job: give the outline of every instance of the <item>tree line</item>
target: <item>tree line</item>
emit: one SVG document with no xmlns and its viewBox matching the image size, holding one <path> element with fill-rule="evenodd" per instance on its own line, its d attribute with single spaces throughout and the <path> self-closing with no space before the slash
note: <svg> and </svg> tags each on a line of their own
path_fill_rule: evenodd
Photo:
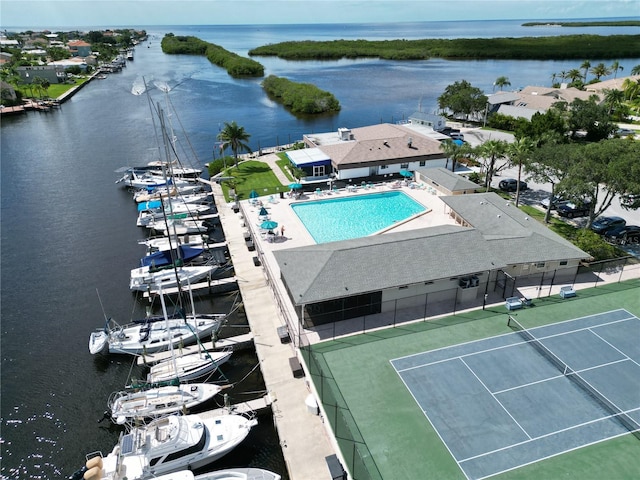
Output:
<svg viewBox="0 0 640 480">
<path fill-rule="evenodd" d="M 567 36 L 504 38 L 470 38 L 406 40 L 402 39 L 373 41 L 367 40 L 299 41 L 290 41 L 260 46 L 249 51 L 249 56 L 275 56 L 289 60 L 337 60 L 343 58 L 362 58 L 371 57 L 389 60 L 425 60 L 433 57 L 459 59 L 477 59 L 548 60 L 634 58 L 640 57 L 640 35 L 614 35 L 610 36 L 588 35 L 565 35 Z"/>
</svg>

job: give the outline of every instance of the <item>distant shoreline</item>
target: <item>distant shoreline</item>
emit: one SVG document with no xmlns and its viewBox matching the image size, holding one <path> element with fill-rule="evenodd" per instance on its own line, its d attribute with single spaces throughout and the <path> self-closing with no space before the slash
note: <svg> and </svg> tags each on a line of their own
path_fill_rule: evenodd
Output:
<svg viewBox="0 0 640 480">
<path fill-rule="evenodd" d="M 640 20 L 629 20 L 627 21 L 565 21 L 533 22 L 526 22 L 521 25 L 525 27 L 536 27 L 540 26 L 545 27 L 580 27 L 601 26 L 608 27 L 621 27 L 640 26 Z"/>
</svg>

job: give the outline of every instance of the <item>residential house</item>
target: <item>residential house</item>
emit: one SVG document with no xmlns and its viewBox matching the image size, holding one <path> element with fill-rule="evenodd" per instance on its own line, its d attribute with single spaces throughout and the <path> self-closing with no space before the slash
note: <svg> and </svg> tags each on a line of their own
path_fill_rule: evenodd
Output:
<svg viewBox="0 0 640 480">
<path fill-rule="evenodd" d="M 572 87 L 551 88 L 547 87 L 529 86 L 518 91 L 512 92 L 500 92 L 488 96 L 487 114 L 497 113 L 517 118 L 524 118 L 530 121 L 535 113 L 544 113 L 555 104 L 559 102 L 572 103 L 575 99 L 588 100 L 595 93 L 580 90 Z"/>
<path fill-rule="evenodd" d="M 88 43 L 82 40 L 73 40 L 69 41 L 67 45 L 69 49 L 72 56 L 75 57 L 80 57 L 84 58 L 92 54 L 91 44 Z"/>
<path fill-rule="evenodd" d="M 24 84 L 32 84 L 34 79 L 38 77 L 48 81 L 50 84 L 63 83 L 66 78 L 65 67 L 61 65 L 43 65 L 41 66 L 21 66 L 17 67 L 17 71 L 21 79 Z"/>
</svg>

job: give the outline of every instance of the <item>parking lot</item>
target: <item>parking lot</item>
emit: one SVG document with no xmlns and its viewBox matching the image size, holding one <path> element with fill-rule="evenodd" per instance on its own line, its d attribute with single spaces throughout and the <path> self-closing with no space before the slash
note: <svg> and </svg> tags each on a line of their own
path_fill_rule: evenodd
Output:
<svg viewBox="0 0 640 480">
<path fill-rule="evenodd" d="M 540 201 L 549 197 L 551 190 L 550 184 L 539 184 L 527 178 L 526 172 L 523 172 L 521 179 L 527 183 L 528 189 L 520 192 L 520 203 L 534 206 L 543 211 L 545 210 L 540 206 Z M 514 139 L 513 135 L 505 132 L 483 130 L 476 128 L 474 129 L 463 129 L 464 139 L 474 147 L 489 140 L 503 140 L 511 143 Z M 610 206 L 603 215 L 608 216 L 618 216 L 625 219 L 627 224 L 640 225 L 640 210 L 625 210 L 620 204 L 620 199 L 616 197 Z M 517 179 L 518 171 L 517 167 L 508 167 L 493 177 L 491 186 L 498 189 L 500 181 L 509 178 Z M 622 248 L 630 254 L 640 258 L 640 245 L 627 245 Z M 588 217 L 578 217 L 571 219 L 562 219 L 576 226 L 581 227 L 585 225 Z M 511 193 L 514 197 L 516 193 Z"/>
</svg>

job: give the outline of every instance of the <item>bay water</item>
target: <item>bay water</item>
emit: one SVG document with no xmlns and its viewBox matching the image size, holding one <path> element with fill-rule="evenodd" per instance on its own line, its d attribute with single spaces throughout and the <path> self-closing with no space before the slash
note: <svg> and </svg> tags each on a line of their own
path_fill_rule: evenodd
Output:
<svg viewBox="0 0 640 480">
<path fill-rule="evenodd" d="M 202 166 L 213 158 L 216 136 L 226 122 L 235 121 L 251 135 L 250 144 L 253 150 L 301 140 L 303 134 L 401 121 L 416 111 L 436 112 L 437 98 L 449 84 L 464 79 L 490 94 L 497 77 L 507 76 L 513 89 L 530 85 L 550 86 L 552 75 L 578 67 L 581 61 L 451 61 L 439 59 L 420 61 L 384 61 L 372 59 L 294 62 L 271 58 L 256 58 L 270 74 L 313 84 L 336 95 L 343 108 L 338 114 L 315 117 L 296 117 L 263 94 L 259 79 L 234 79 L 203 57 L 162 54 L 159 41 L 167 33 L 195 36 L 243 55 L 256 46 L 288 40 L 435 38 L 554 35 L 580 33 L 617 34 L 639 32 L 639 28 L 594 28 L 522 27 L 520 21 L 491 22 L 435 22 L 408 24 L 344 25 L 146 26 L 150 38 L 135 49 L 135 59 L 121 72 L 89 83 L 58 110 L 3 118 L 1 130 L 1 373 L 1 478 L 6 479 L 63 479 L 84 464 L 84 453 L 99 450 L 106 454 L 116 442 L 121 429 L 100 420 L 110 393 L 121 388 L 133 376 L 142 374 L 128 357 L 89 355 L 89 333 L 103 324 L 105 315 L 123 323 L 143 315 L 148 304 L 132 295 L 128 288 L 129 271 L 137 265 L 143 250 L 135 241 L 147 233 L 135 226 L 136 210 L 130 194 L 114 183 L 120 176 L 114 171 L 124 165 L 141 165 L 160 157 L 150 103 L 175 113 L 170 119 L 187 164 Z M 268 415 L 241 446 L 214 466 L 218 468 L 235 465 L 260 466 L 287 475 L 278 437 Z M 235 354 L 223 372 L 238 385 L 229 392 L 235 402 L 264 389 L 254 353 Z M 202 313 L 229 311 L 234 300 L 233 295 L 199 296 L 196 303 Z M 233 315 L 225 335 L 246 332 L 246 318 L 240 312 Z M 640 59 L 620 59 L 625 76 Z M 145 84 L 150 95 L 139 94 Z"/>
</svg>

